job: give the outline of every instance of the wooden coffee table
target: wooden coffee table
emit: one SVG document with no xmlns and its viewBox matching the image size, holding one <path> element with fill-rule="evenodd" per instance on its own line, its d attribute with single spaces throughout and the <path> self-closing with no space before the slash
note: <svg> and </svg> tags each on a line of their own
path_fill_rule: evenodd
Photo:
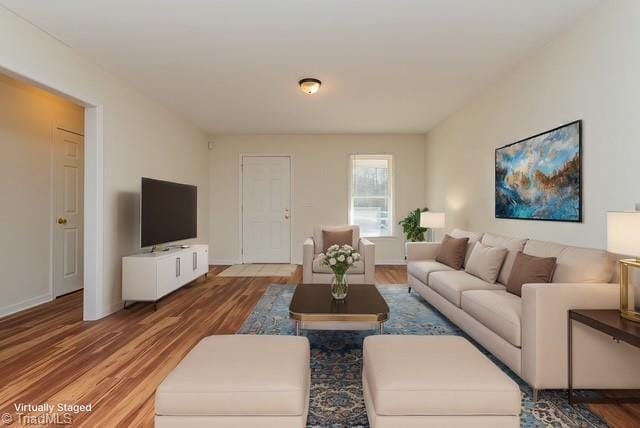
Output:
<svg viewBox="0 0 640 428">
<path fill-rule="evenodd" d="M 332 298 L 329 284 L 299 284 L 296 288 L 290 306 L 290 318 L 296 321 L 296 335 L 300 334 L 300 329 L 348 330 L 378 329 L 380 334 L 384 334 L 384 324 L 389 318 L 389 307 L 375 285 L 357 284 L 349 285 L 347 297 L 340 301 Z"/>
</svg>

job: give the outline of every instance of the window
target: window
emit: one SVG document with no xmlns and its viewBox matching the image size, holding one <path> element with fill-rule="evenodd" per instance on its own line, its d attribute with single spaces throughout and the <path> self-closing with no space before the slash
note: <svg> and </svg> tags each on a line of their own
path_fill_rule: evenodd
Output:
<svg viewBox="0 0 640 428">
<path fill-rule="evenodd" d="M 360 226 L 361 235 L 365 237 L 377 237 L 392 236 L 393 215 L 392 186 L 392 155 L 352 155 L 350 160 L 349 223 Z"/>
</svg>

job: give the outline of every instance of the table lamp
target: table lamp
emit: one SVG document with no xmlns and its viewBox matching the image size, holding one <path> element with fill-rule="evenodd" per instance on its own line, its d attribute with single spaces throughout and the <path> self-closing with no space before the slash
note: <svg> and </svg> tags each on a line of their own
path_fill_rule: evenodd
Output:
<svg viewBox="0 0 640 428">
<path fill-rule="evenodd" d="M 434 238 L 433 229 L 441 229 L 445 227 L 445 214 L 442 212 L 434 212 L 426 211 L 421 213 L 420 218 L 420 227 L 427 228 L 430 235 L 429 241 L 433 242 Z"/>
<path fill-rule="evenodd" d="M 640 211 L 635 211 L 631 212 L 607 212 L 607 248 L 609 252 L 635 257 L 632 258 L 620 260 L 620 294 L 621 302 L 620 309 L 622 317 L 633 321 L 640 322 L 640 302 L 637 302 L 637 294 L 640 290 L 629 281 L 629 272 L 630 268 L 640 268 Z"/>
</svg>

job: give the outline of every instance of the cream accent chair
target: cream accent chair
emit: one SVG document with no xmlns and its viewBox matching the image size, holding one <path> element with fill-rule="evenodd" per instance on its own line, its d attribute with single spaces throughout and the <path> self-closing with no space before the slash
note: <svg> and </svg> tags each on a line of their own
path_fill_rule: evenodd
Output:
<svg viewBox="0 0 640 428">
<path fill-rule="evenodd" d="M 341 226 L 318 226 L 314 228 L 314 232 L 312 237 L 306 239 L 303 246 L 303 283 L 309 284 L 314 283 L 331 283 L 333 274 L 330 268 L 321 264 L 318 255 L 322 252 L 323 246 L 323 230 L 341 230 L 350 229 L 353 231 L 352 236 L 352 247 L 361 254 L 361 260 L 357 262 L 350 268 L 347 274 L 347 281 L 351 284 L 375 284 L 375 244 L 364 238 L 360 238 L 360 233 L 359 226 L 355 225 L 343 225 Z"/>
<path fill-rule="evenodd" d="M 620 295 L 615 263 L 616 256 L 603 250 L 575 247 L 555 243 L 458 230 L 448 233 L 454 237 L 469 237 L 469 250 L 477 241 L 488 246 L 507 248 L 509 252 L 495 284 L 491 284 L 462 270 L 456 271 L 436 261 L 440 243 L 407 243 L 408 279 L 410 290 L 414 289 L 432 305 L 515 372 L 534 389 L 534 397 L 542 389 L 562 389 L 567 387 L 568 355 L 567 315 L 569 309 L 618 309 Z M 627 388 L 636 389 L 640 387 L 639 350 L 627 344 L 612 342 L 610 337 L 578 323 L 574 323 L 573 333 L 574 357 L 574 388 Z M 518 250 L 536 257 L 557 257 L 557 266 L 550 284 L 524 284 L 521 297 L 507 292 L 505 288 Z"/>
</svg>

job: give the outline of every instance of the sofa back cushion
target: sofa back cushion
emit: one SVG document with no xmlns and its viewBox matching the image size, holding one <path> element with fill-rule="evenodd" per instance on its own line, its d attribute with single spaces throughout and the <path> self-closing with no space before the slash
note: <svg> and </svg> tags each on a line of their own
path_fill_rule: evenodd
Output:
<svg viewBox="0 0 640 428">
<path fill-rule="evenodd" d="M 449 233 L 449 237 L 450 236 L 457 239 L 464 238 L 468 238 L 467 250 L 465 256 L 464 263 L 463 261 L 463 266 L 465 266 L 467 261 L 469 258 L 476 242 L 479 242 L 483 236 L 483 232 L 475 232 L 467 231 L 459 229 L 454 229 Z"/>
<path fill-rule="evenodd" d="M 508 281 L 506 285 L 507 291 L 520 297 L 523 284 L 549 283 L 553 275 L 556 265 L 557 259 L 554 257 L 537 257 L 519 252 L 516 256 L 512 270 Z"/>
<path fill-rule="evenodd" d="M 611 256 L 605 250 L 566 246 L 560 244 L 549 242 L 533 240 L 529 240 L 526 244 L 523 253 L 539 257 L 556 257 L 557 261 L 555 272 L 552 279 L 553 283 L 607 283 L 612 281 L 614 274 L 615 263 Z"/>
<path fill-rule="evenodd" d="M 468 242 L 468 238 L 454 238 L 446 234 L 442 241 L 436 260 L 438 262 L 446 265 L 456 270 L 462 269 L 465 257 Z"/>
<path fill-rule="evenodd" d="M 316 255 L 322 252 L 324 247 L 323 236 L 323 230 L 332 231 L 337 231 L 352 230 L 352 240 L 351 245 L 357 252 L 360 238 L 359 230 L 359 226 L 355 225 L 343 225 L 339 226 L 318 226 L 314 228 L 313 238 L 314 240 L 314 251 Z"/>
<path fill-rule="evenodd" d="M 515 238 L 488 233 L 485 233 L 482 238 L 481 243 L 487 246 L 502 248 L 506 248 L 508 251 L 498 277 L 498 282 L 504 285 L 506 285 L 512 270 L 515 259 L 518 253 L 522 252 L 527 241 L 527 239 L 519 238 Z"/>
<path fill-rule="evenodd" d="M 611 282 L 614 274 L 615 264 L 608 253 L 604 250 L 576 247 L 566 247 L 558 257 L 556 270 L 554 274 L 552 282 L 561 283 L 573 283 L 577 282 L 592 283 L 606 283 Z"/>
<path fill-rule="evenodd" d="M 466 272 L 492 284 L 495 283 L 508 251 L 506 248 L 486 246 L 479 242 L 477 242 L 474 247 L 465 268 Z"/>
</svg>

